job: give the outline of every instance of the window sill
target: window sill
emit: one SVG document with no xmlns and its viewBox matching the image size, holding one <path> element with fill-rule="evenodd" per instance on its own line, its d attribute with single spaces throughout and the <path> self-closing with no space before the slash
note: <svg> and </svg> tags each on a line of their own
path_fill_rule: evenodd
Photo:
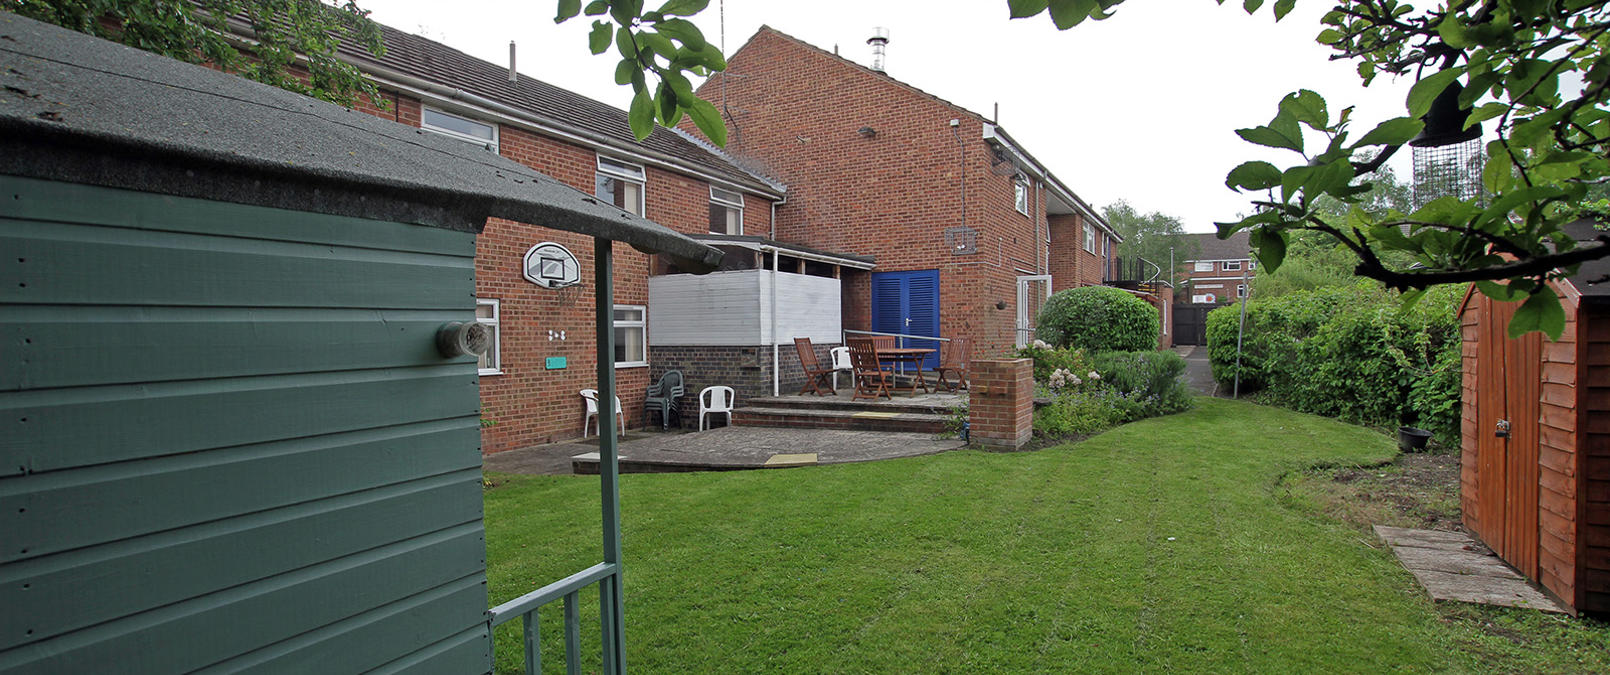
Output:
<svg viewBox="0 0 1610 675">
<path fill-rule="evenodd" d="M 650 366 L 649 362 L 618 362 L 614 364 L 616 369 L 631 368 L 645 368 Z"/>
<path fill-rule="evenodd" d="M 488 376 L 503 375 L 504 373 L 499 369 L 482 369 L 478 371 L 478 375 L 483 376 Z"/>
</svg>

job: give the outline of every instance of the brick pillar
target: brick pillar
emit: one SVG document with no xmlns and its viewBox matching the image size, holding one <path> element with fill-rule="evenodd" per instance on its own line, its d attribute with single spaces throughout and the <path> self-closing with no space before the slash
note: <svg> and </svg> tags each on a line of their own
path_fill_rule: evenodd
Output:
<svg viewBox="0 0 1610 675">
<path fill-rule="evenodd" d="M 1027 443 L 1032 434 L 1033 394 L 1034 390 L 1032 361 L 1028 359 L 999 359 L 995 360 L 974 360 L 971 365 L 969 392 L 969 407 L 970 437 L 975 443 L 989 448 L 1017 450 Z"/>
</svg>

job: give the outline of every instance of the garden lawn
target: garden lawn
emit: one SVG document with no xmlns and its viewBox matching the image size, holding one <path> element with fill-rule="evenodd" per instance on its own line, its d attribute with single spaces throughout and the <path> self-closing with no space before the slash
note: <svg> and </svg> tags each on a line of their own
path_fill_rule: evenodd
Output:
<svg viewBox="0 0 1610 675">
<path fill-rule="evenodd" d="M 623 476 L 627 662 L 637 672 L 1314 672 L 1458 671 L 1489 669 L 1466 654 L 1399 564 L 1354 527 L 1280 499 L 1280 477 L 1305 467 L 1382 462 L 1396 451 L 1379 433 L 1309 415 L 1233 401 L 1200 398 L 1191 412 L 1126 425 L 1085 441 L 1031 453 L 998 454 L 964 451 L 913 459 L 768 471 Z M 491 601 L 499 603 L 598 562 L 598 480 L 594 477 L 497 477 L 505 482 L 485 494 Z M 590 669 L 597 669 L 597 593 L 584 593 L 583 638 Z M 551 669 L 563 663 L 558 605 L 546 611 L 543 647 Z M 499 670 L 515 673 L 520 660 L 516 621 L 499 630 Z"/>
</svg>

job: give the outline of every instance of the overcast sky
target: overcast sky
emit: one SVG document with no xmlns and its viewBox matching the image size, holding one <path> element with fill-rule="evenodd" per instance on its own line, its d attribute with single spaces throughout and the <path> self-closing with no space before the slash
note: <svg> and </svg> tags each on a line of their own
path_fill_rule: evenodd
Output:
<svg viewBox="0 0 1610 675">
<path fill-rule="evenodd" d="M 731 0 L 725 1 L 725 52 L 732 55 L 763 23 L 863 64 L 871 62 L 867 37 L 877 25 L 891 32 L 886 69 L 891 76 L 988 117 L 999 103 L 1001 126 L 1084 199 L 1099 207 L 1123 198 L 1143 211 L 1160 211 L 1180 218 L 1190 231 L 1204 231 L 1249 209 L 1246 198 L 1224 187 L 1224 175 L 1243 160 L 1266 159 L 1287 166 L 1296 155 L 1258 148 L 1238 139 L 1233 130 L 1267 123 L 1282 95 L 1304 87 L 1325 95 L 1333 113 L 1353 104 L 1356 137 L 1379 121 L 1404 114 L 1402 104 L 1410 83 L 1381 78 L 1366 91 L 1348 62 L 1329 62 L 1327 49 L 1313 42 L 1320 16 L 1331 4 L 1309 0 L 1277 25 L 1267 8 L 1250 17 L 1233 1 L 1221 7 L 1211 0 L 1129 0 L 1108 20 L 1057 32 L 1046 16 L 1009 21 L 1006 0 L 953 1 Z M 380 22 L 440 41 L 481 58 L 505 64 L 509 40 L 517 41 L 520 72 L 623 108 L 630 102 L 630 88 L 613 84 L 614 52 L 592 57 L 586 46 L 587 17 L 554 25 L 554 0 L 368 0 L 360 3 Z M 716 0 L 695 20 L 711 41 L 722 40 L 722 1 Z M 1394 166 L 1406 178 L 1408 166 Z"/>
</svg>

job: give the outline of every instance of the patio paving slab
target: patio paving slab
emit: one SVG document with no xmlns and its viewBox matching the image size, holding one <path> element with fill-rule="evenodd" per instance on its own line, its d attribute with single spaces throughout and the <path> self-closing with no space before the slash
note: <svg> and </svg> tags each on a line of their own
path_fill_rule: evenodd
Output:
<svg viewBox="0 0 1610 675">
<path fill-rule="evenodd" d="M 1528 583 L 1525 578 L 1465 533 L 1398 528 L 1375 525 L 1374 530 L 1378 537 L 1390 545 L 1393 552 L 1436 602 L 1450 600 L 1482 604 L 1531 608 L 1554 613 L 1567 613 L 1565 609 Z"/>
<path fill-rule="evenodd" d="M 807 429 L 739 426 L 687 433 L 655 433 L 629 432 L 619 447 L 622 472 L 661 472 L 758 469 L 859 462 L 934 454 L 963 447 L 961 440 L 937 438 L 930 434 L 824 429 Z M 597 473 L 597 439 L 591 440 L 552 444 L 492 454 L 483 459 L 487 471 L 530 474 Z M 812 462 L 801 456 L 815 455 Z"/>
</svg>

